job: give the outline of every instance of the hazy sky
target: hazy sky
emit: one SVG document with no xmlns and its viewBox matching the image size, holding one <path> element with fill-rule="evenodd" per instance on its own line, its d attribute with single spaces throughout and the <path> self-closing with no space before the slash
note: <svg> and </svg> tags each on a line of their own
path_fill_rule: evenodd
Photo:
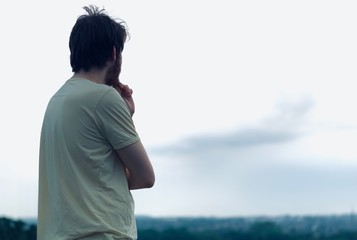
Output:
<svg viewBox="0 0 357 240">
<path fill-rule="evenodd" d="M 225 216 L 299 214 L 326 214 L 347 213 L 357 208 L 357 98 L 355 82 L 357 78 L 357 5 L 356 1 L 302 0 L 261 1 L 195 0 L 166 1 L 162 0 L 140 1 L 63 1 L 55 2 L 34 0 L 30 1 L 7 1 L 0 16 L 1 41 L 0 58 L 2 77 L 0 92 L 2 155 L 0 159 L 0 215 L 15 217 L 37 216 L 38 153 L 40 129 L 45 108 L 50 97 L 72 75 L 69 63 L 68 38 L 76 18 L 84 12 L 81 7 L 93 3 L 106 8 L 109 14 L 127 21 L 131 37 L 124 48 L 121 81 L 133 87 L 137 110 L 134 117 L 137 129 L 154 165 L 157 178 L 155 188 L 132 192 L 136 201 L 136 213 L 157 216 Z"/>
</svg>

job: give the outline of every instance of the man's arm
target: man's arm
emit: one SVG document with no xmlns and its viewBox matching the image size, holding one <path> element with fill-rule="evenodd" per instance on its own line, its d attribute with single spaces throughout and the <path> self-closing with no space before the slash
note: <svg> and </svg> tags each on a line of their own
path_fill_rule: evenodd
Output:
<svg viewBox="0 0 357 240">
<path fill-rule="evenodd" d="M 155 176 L 152 165 L 144 147 L 141 142 L 142 141 L 138 141 L 124 148 L 117 150 L 120 159 L 123 163 L 127 169 L 127 174 L 129 189 L 133 190 L 135 189 L 150 188 L 154 185 L 155 181 Z"/>
<path fill-rule="evenodd" d="M 150 188 L 154 185 L 155 179 L 155 175 L 151 163 L 144 147 L 140 141 L 137 142 L 117 151 L 119 157 L 125 166 L 126 168 L 126 174 L 128 181 L 129 189 L 133 190 L 135 189 Z M 122 84 L 118 79 L 114 87 L 119 93 L 123 98 L 127 105 L 129 110 L 132 117 L 135 111 L 135 106 L 134 101 L 132 97 L 133 90 L 126 85 Z"/>
</svg>

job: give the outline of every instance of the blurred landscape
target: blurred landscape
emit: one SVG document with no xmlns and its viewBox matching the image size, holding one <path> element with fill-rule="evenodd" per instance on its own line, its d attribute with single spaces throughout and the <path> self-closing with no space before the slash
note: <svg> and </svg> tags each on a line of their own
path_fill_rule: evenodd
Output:
<svg viewBox="0 0 357 240">
<path fill-rule="evenodd" d="M 353 213 L 342 215 L 318 216 L 288 216 L 266 217 L 262 216 L 256 217 L 235 217 L 225 218 L 203 217 L 154 217 L 138 216 L 137 219 L 138 232 L 140 240 L 170 240 L 180 239 L 189 240 L 232 240 L 234 239 L 253 240 L 275 239 L 273 240 L 285 239 L 308 240 L 312 239 L 335 240 L 357 240 L 357 215 Z M 0 217 L 0 240 L 36 240 L 36 219 L 15 219 L 4 217 Z"/>
</svg>

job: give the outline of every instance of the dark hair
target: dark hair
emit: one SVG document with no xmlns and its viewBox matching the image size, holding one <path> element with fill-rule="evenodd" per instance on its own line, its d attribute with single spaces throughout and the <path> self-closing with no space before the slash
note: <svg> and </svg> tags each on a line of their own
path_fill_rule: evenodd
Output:
<svg viewBox="0 0 357 240">
<path fill-rule="evenodd" d="M 78 17 L 76 22 L 72 29 L 69 41 L 70 54 L 70 63 L 72 68 L 72 72 L 77 72 L 81 70 L 88 71 L 94 68 L 102 69 L 108 60 L 112 59 L 113 50 L 113 46 L 116 48 L 117 58 L 124 48 L 124 44 L 129 34 L 124 21 L 117 22 L 106 14 L 104 9 L 100 10 L 96 6 L 90 5 L 82 8 L 88 13 Z"/>
</svg>

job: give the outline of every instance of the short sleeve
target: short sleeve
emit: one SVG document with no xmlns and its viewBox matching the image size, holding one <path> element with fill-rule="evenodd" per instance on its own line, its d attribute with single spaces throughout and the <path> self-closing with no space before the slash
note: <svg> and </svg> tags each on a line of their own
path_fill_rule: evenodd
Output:
<svg viewBox="0 0 357 240">
<path fill-rule="evenodd" d="M 123 148 L 132 144 L 139 140 L 139 137 L 137 133 L 131 116 L 128 108 L 124 100 L 120 95 L 114 88 L 110 88 L 103 96 L 96 107 L 95 114 L 96 121 L 98 126 L 99 130 L 112 146 L 116 150 Z"/>
</svg>

